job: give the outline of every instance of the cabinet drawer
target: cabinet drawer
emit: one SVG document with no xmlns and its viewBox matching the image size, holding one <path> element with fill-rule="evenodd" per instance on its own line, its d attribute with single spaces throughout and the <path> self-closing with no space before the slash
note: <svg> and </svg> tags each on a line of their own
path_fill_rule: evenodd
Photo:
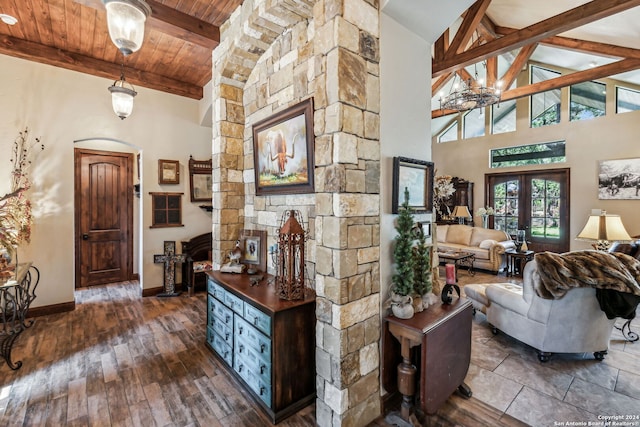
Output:
<svg viewBox="0 0 640 427">
<path fill-rule="evenodd" d="M 240 315 L 244 315 L 244 304 L 243 300 L 229 292 L 225 291 L 224 301 L 227 306 Z"/>
<path fill-rule="evenodd" d="M 213 335 L 213 342 L 212 346 L 215 351 L 224 359 L 227 364 L 232 365 L 233 361 L 233 355 L 231 346 L 227 345 L 223 338 L 214 332 Z"/>
<path fill-rule="evenodd" d="M 253 347 L 249 345 L 242 340 L 236 338 L 235 348 L 235 357 L 245 363 L 249 369 L 261 378 L 261 380 L 268 384 L 271 384 L 271 363 L 263 359 L 256 351 Z"/>
<path fill-rule="evenodd" d="M 253 392 L 260 397 L 261 400 L 269 407 L 271 407 L 271 387 L 259 378 L 256 374 L 241 356 L 236 353 L 234 356 L 234 363 L 233 365 L 234 369 L 241 377 Z"/>
<path fill-rule="evenodd" d="M 207 315 L 208 321 L 208 326 L 212 328 L 214 321 L 215 317 L 215 313 L 216 301 L 210 296 L 209 295 L 207 299 L 208 311 Z"/>
<path fill-rule="evenodd" d="M 224 323 L 214 316 L 214 317 L 210 318 L 211 325 L 213 329 L 229 346 L 233 346 L 233 330 L 231 326 Z"/>
<path fill-rule="evenodd" d="M 224 301 L 224 296 L 226 292 L 220 285 L 209 279 L 208 282 L 208 293 L 209 293 L 213 295 L 218 299 L 221 301 Z"/>
<path fill-rule="evenodd" d="M 221 302 L 216 299 L 212 298 L 210 301 L 213 306 L 213 310 L 214 316 L 218 318 L 222 322 L 232 328 L 233 322 L 233 312 Z"/>
<path fill-rule="evenodd" d="M 265 336 L 243 319 L 236 317 L 235 329 L 234 330 L 237 340 L 239 339 L 246 343 L 248 346 L 252 347 L 261 358 L 267 362 L 271 362 L 271 339 Z"/>
<path fill-rule="evenodd" d="M 248 322 L 256 327 L 264 333 L 269 336 L 271 336 L 271 318 L 266 314 L 254 307 L 246 303 L 244 313 L 244 317 Z"/>
</svg>

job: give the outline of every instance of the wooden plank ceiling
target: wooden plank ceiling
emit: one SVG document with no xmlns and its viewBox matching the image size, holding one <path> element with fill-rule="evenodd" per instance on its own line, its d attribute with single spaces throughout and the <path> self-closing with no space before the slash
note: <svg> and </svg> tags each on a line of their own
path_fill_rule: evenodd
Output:
<svg viewBox="0 0 640 427">
<path fill-rule="evenodd" d="M 220 36 L 219 27 L 243 0 L 146 0 L 153 10 L 145 28 L 145 38 L 141 49 L 125 58 L 112 43 L 108 34 L 105 8 L 100 0 L 1 0 L 0 13 L 11 15 L 18 19 L 18 23 L 12 26 L 0 22 L 0 53 L 102 77 L 117 80 L 124 62 L 126 80 L 137 86 L 141 86 L 196 99 L 202 99 L 204 85 L 211 80 L 212 64 L 212 49 L 219 44 Z"/>
<path fill-rule="evenodd" d="M 627 47 L 563 37 L 559 34 L 625 11 L 640 5 L 640 0 L 594 0 L 523 28 L 519 29 L 496 26 L 486 13 L 492 0 L 478 0 L 463 14 L 461 23 L 452 40 L 448 29 L 434 44 L 432 71 L 432 93 L 436 95 L 457 72 L 464 80 L 471 79 L 473 85 L 474 78 L 463 68 L 483 61 L 487 61 L 487 83 L 491 83 L 500 80 L 504 89 L 510 87 L 537 47 L 540 44 L 617 59 L 616 62 L 565 75 L 549 80 L 504 91 L 501 97 L 503 101 L 510 100 L 587 81 L 599 79 L 634 70 L 640 69 L 640 50 Z M 511 62 L 510 68 L 501 76 L 497 76 L 497 56 L 513 52 L 520 49 Z M 458 112 L 452 110 L 432 110 L 432 117 L 438 117 Z"/>
</svg>

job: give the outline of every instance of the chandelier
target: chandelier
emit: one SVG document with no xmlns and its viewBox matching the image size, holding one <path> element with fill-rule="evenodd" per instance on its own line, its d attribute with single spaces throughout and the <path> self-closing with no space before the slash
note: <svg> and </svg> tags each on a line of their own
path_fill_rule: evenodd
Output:
<svg viewBox="0 0 640 427">
<path fill-rule="evenodd" d="M 120 79 L 115 81 L 108 89 L 112 97 L 112 106 L 115 114 L 123 120 L 131 114 L 133 109 L 133 100 L 137 93 L 132 85 L 125 80 L 124 73 L 124 65 L 123 63 Z"/>
<path fill-rule="evenodd" d="M 105 5 L 107 12 L 107 21 L 109 34 L 112 41 L 121 52 L 126 56 L 140 49 L 144 38 L 144 27 L 146 19 L 151 13 L 151 9 L 144 0 L 101 0 Z"/>
<path fill-rule="evenodd" d="M 441 93 L 440 100 L 440 108 L 444 109 L 460 111 L 466 111 L 495 104 L 500 102 L 501 88 L 501 82 L 497 81 L 495 86 L 489 87 L 484 85 L 484 80 L 478 78 L 477 69 L 475 75 L 475 80 L 470 78 L 464 82 L 456 72 L 453 83 L 449 94 L 445 96 Z"/>
</svg>

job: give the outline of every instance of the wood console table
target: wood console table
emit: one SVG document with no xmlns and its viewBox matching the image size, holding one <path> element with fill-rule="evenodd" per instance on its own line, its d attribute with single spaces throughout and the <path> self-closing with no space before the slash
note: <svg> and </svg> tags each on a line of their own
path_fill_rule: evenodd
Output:
<svg viewBox="0 0 640 427">
<path fill-rule="evenodd" d="M 416 404 L 422 412 L 433 415 L 457 388 L 466 397 L 471 397 L 471 390 L 464 383 L 470 361 L 471 343 L 472 307 L 470 300 L 464 299 L 454 299 L 452 305 L 438 304 L 432 306 L 410 319 L 400 319 L 393 316 L 384 317 L 382 378 L 384 388 L 391 393 L 397 390 L 404 396 L 399 415 L 392 422 L 398 424 L 414 425 L 410 420 L 412 416 L 417 374 L 419 391 Z M 418 359 L 415 363 L 412 359 L 413 348 L 420 346 Z"/>
<path fill-rule="evenodd" d="M 27 321 L 26 316 L 31 302 L 36 298 L 35 291 L 38 284 L 40 275 L 39 270 L 30 262 L 17 264 L 17 275 L 7 278 L 0 279 L 0 356 L 6 361 L 8 366 L 13 370 L 19 369 L 22 365 L 21 361 L 13 363 L 11 357 L 11 353 L 14 342 L 23 331 L 33 325 L 33 320 Z M 35 277 L 31 276 L 33 271 Z"/>
</svg>

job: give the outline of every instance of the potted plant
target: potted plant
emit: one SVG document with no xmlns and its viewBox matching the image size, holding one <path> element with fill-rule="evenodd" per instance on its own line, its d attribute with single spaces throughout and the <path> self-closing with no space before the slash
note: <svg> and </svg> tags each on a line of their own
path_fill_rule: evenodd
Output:
<svg viewBox="0 0 640 427">
<path fill-rule="evenodd" d="M 430 247 L 427 244 L 427 239 L 421 224 L 419 222 L 414 229 L 415 236 L 417 239 L 417 243 L 413 248 L 414 276 L 414 291 L 419 298 L 422 306 L 416 311 L 419 311 L 438 301 L 438 297 L 432 293 L 432 271 Z"/>
<path fill-rule="evenodd" d="M 393 251 L 393 255 L 395 267 L 395 272 L 392 277 L 391 298 L 391 309 L 394 316 L 405 319 L 410 318 L 414 315 L 413 299 L 411 295 L 414 290 L 414 268 L 413 245 L 414 237 L 413 230 L 413 221 L 412 210 L 409 205 L 409 193 L 407 188 L 405 188 L 404 197 L 404 201 L 400 209 L 395 228 L 398 234 L 395 239 L 395 246 Z"/>
</svg>

